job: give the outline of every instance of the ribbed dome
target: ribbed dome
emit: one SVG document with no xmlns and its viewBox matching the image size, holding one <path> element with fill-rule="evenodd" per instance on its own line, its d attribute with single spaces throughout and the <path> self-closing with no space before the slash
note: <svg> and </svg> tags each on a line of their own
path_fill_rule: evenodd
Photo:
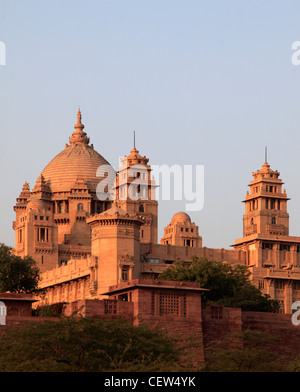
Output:
<svg viewBox="0 0 300 392">
<path fill-rule="evenodd" d="M 178 222 L 183 223 L 191 223 L 191 219 L 190 219 L 189 215 L 183 212 L 179 212 L 175 214 L 172 219 L 172 223 Z"/>
<path fill-rule="evenodd" d="M 69 146 L 52 160 L 43 171 L 42 174 L 45 180 L 46 184 L 50 186 L 52 192 L 65 191 L 69 191 L 76 181 L 79 176 L 83 178 L 87 184 L 88 188 L 94 192 L 101 178 L 96 176 L 98 167 L 105 164 L 108 165 L 110 164 L 97 152 L 90 146 L 77 145 L 73 147 Z"/>
<path fill-rule="evenodd" d="M 65 149 L 54 158 L 45 168 L 42 172 L 46 185 L 49 185 L 52 192 L 69 191 L 79 177 L 83 178 L 87 185 L 90 191 L 94 192 L 102 177 L 97 177 L 97 169 L 102 165 L 111 165 L 99 153 L 94 150 L 93 146 L 88 145 L 89 139 L 83 131 L 84 126 L 81 122 L 81 114 L 79 110 L 77 124 L 74 126 L 76 130 L 69 139 L 70 141 L 70 145 L 66 145 Z"/>
</svg>

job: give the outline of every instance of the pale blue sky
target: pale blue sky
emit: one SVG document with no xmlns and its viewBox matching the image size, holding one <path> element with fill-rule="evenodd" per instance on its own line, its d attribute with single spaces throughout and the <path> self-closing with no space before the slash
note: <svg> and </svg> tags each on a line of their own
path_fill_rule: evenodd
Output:
<svg viewBox="0 0 300 392">
<path fill-rule="evenodd" d="M 204 210 L 189 214 L 199 226 L 204 246 L 228 248 L 242 233 L 243 201 L 252 172 L 260 168 L 264 160 L 264 147 L 268 146 L 268 160 L 274 170 L 279 170 L 289 195 L 290 235 L 300 235 L 300 184 L 299 179 L 300 157 L 300 67 L 291 65 L 292 42 L 300 40 L 300 1 L 184 0 L 50 0 L 0 0 L 0 40 L 5 43 L 7 51 L 7 65 L 0 67 L 0 129 L 1 201 L 0 242 L 14 245 L 12 225 L 14 218 L 13 206 L 25 180 L 33 187 L 39 174 L 51 159 L 62 150 L 73 130 L 79 105 L 86 131 L 95 147 L 113 166 L 117 167 L 119 157 L 129 152 L 133 145 L 132 134 L 136 129 L 136 143 L 141 154 L 149 157 L 152 164 L 205 165 L 205 199 Z M 176 211 L 183 210 L 185 202 L 161 202 L 159 210 L 160 236 Z"/>
</svg>

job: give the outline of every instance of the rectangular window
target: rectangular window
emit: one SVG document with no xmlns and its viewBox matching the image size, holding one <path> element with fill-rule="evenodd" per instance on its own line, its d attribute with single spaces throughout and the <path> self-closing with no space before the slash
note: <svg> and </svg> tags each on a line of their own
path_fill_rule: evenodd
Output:
<svg viewBox="0 0 300 392">
<path fill-rule="evenodd" d="M 40 230 L 40 242 L 45 242 L 45 230 L 46 229 L 42 228 Z"/>
<path fill-rule="evenodd" d="M 219 306 L 211 306 L 211 318 L 214 319 L 222 319 L 223 317 L 223 307 Z"/>
<path fill-rule="evenodd" d="M 292 284 L 292 289 L 295 290 L 300 290 L 300 281 L 293 281 Z"/>
<path fill-rule="evenodd" d="M 179 314 L 179 298 L 178 294 L 169 292 L 161 292 L 159 298 L 159 309 L 160 315 L 173 315 L 178 316 Z"/>
<path fill-rule="evenodd" d="M 261 289 L 265 288 L 265 281 L 263 280 L 259 280 L 258 284 L 258 288 Z"/>
<path fill-rule="evenodd" d="M 151 313 L 154 317 L 155 313 L 155 295 L 153 291 L 152 290 L 151 297 Z"/>
<path fill-rule="evenodd" d="M 290 251 L 290 245 L 282 244 L 280 244 L 280 249 L 279 247 L 280 251 Z"/>
<path fill-rule="evenodd" d="M 104 304 L 105 314 L 117 314 L 117 300 L 108 299 L 104 299 Z"/>
<path fill-rule="evenodd" d="M 262 249 L 268 249 L 272 250 L 273 248 L 273 244 L 269 243 L 262 243 Z"/>
<path fill-rule="evenodd" d="M 124 267 L 123 266 L 121 275 L 122 281 L 124 281 L 125 282 L 129 280 L 129 269 L 128 267 Z"/>
<path fill-rule="evenodd" d="M 158 263 L 156 264 L 160 263 L 160 259 L 153 258 L 149 258 L 148 262 L 149 261 L 151 263 Z"/>
<path fill-rule="evenodd" d="M 285 284 L 283 280 L 275 280 L 275 289 L 280 289 L 280 290 L 284 289 L 285 285 Z"/>
</svg>

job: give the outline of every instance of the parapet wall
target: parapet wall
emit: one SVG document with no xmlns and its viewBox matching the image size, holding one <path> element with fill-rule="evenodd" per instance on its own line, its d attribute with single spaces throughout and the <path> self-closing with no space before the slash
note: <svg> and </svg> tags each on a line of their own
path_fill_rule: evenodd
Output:
<svg viewBox="0 0 300 392">
<path fill-rule="evenodd" d="M 161 263 L 163 263 L 166 261 L 191 261 L 192 256 L 196 256 L 200 258 L 207 258 L 208 260 L 212 260 L 222 262 L 226 262 L 230 264 L 245 264 L 246 260 L 246 252 L 241 250 L 236 250 L 218 249 L 203 247 L 194 247 L 154 244 L 141 244 L 141 255 L 147 255 L 148 258 L 159 258 Z"/>
<path fill-rule="evenodd" d="M 105 318 L 109 319 L 116 318 L 133 319 L 133 302 L 121 301 L 110 299 L 99 300 L 97 299 L 92 299 L 90 300 L 79 300 L 68 304 L 65 310 L 65 315 L 69 316 L 75 312 L 77 312 L 84 317 L 95 318 Z"/>
</svg>

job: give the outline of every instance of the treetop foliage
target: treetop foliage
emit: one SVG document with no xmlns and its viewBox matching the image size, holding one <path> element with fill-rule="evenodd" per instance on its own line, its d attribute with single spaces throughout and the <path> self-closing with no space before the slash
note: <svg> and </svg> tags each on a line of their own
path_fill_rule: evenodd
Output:
<svg viewBox="0 0 300 392">
<path fill-rule="evenodd" d="M 11 248 L 2 243 L 0 246 L 0 292 L 30 293 L 34 293 L 38 292 L 39 274 L 39 270 L 37 266 L 35 261 L 30 257 L 26 256 L 22 258 L 13 254 Z"/>
<path fill-rule="evenodd" d="M 42 323 L 29 323 L 21 328 L 7 328 L 6 337 L 0 339 L 0 371 L 27 372 L 76 372 L 159 371 L 173 371 L 178 365 L 179 352 L 171 339 L 161 331 L 145 325 L 136 327 L 124 320 L 108 320 L 68 317 L 64 317 L 55 321 L 46 321 Z"/>
<path fill-rule="evenodd" d="M 202 294 L 203 304 L 216 304 L 231 307 L 239 307 L 243 310 L 248 310 L 270 312 L 275 312 L 279 306 L 278 302 L 270 299 L 269 295 L 263 295 L 260 290 L 253 285 L 250 280 L 250 272 L 247 266 L 237 264 L 234 266 L 224 263 L 214 261 L 210 261 L 204 258 L 201 259 L 194 257 L 191 262 L 186 262 L 180 261 L 173 264 L 160 274 L 159 278 L 163 280 L 184 281 L 196 282 L 200 283 L 201 287 L 210 290 Z"/>
</svg>

